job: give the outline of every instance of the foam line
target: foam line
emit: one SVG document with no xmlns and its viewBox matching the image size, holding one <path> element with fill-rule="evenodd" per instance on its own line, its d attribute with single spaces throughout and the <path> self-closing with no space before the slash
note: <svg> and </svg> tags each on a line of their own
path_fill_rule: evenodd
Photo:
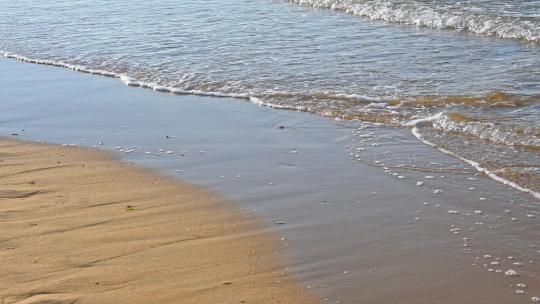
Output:
<svg viewBox="0 0 540 304">
<path fill-rule="evenodd" d="M 520 191 L 527 193 L 540 200 L 540 193 L 527 188 L 525 188 L 513 182 L 496 175 L 494 172 L 490 171 L 485 168 L 481 167 L 479 163 L 462 157 L 448 150 L 439 147 L 433 143 L 425 139 L 419 131 L 416 125 L 412 129 L 412 134 L 425 144 L 435 148 L 444 153 L 451 156 L 455 157 L 464 162 L 470 165 L 480 172 L 485 174 L 494 180 L 504 184 L 513 188 Z"/>
<path fill-rule="evenodd" d="M 379 20 L 396 23 L 400 23 L 436 29 L 449 29 L 461 31 L 467 31 L 478 34 L 502 38 L 515 39 L 531 43 L 540 43 L 540 28 L 537 23 L 526 17 L 521 17 L 490 14 L 487 10 L 474 13 L 443 3 L 439 3 L 435 6 L 428 4 L 424 1 L 402 1 L 380 0 L 371 1 L 361 0 L 288 0 L 288 2 L 304 5 L 316 8 L 330 9 L 375 20 Z"/>
<path fill-rule="evenodd" d="M 247 94 L 230 94 L 219 92 L 192 90 L 186 90 L 179 88 L 164 86 L 154 83 L 141 81 L 128 75 L 97 69 L 92 69 L 85 66 L 66 63 L 61 61 L 57 61 L 45 59 L 37 59 L 13 53 L 6 51 L 0 50 L 0 55 L 6 58 L 13 59 L 24 62 L 64 68 L 79 72 L 92 74 L 115 78 L 119 80 L 124 84 L 128 86 L 144 88 L 153 90 L 159 92 L 169 93 L 179 95 L 192 95 L 216 97 L 238 98 L 248 100 L 257 105 L 278 109 L 294 110 L 299 111 L 308 111 L 303 107 L 298 107 L 288 106 L 265 102 L 261 99 Z"/>
</svg>

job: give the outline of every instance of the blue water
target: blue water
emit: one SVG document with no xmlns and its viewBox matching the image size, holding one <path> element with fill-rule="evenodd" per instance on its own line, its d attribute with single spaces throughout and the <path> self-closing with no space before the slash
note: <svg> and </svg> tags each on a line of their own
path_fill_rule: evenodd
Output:
<svg viewBox="0 0 540 304">
<path fill-rule="evenodd" d="M 162 91 L 240 97 L 262 105 L 307 111 L 331 118 L 375 121 L 405 127 L 416 119 L 434 117 L 417 126 L 432 143 L 477 162 L 492 171 L 499 171 L 525 187 L 540 188 L 538 148 L 540 144 L 540 111 L 538 107 L 540 92 L 540 48 L 538 44 L 540 1 L 413 1 L 313 0 L 279 1 L 266 0 L 154 1 L 105 1 L 101 0 L 53 1 L 0 1 L 0 49 L 9 56 L 27 60 L 38 59 L 82 70 L 91 70 L 121 78 L 126 84 L 149 87 Z M 516 155 L 510 158 L 501 155 Z"/>
</svg>

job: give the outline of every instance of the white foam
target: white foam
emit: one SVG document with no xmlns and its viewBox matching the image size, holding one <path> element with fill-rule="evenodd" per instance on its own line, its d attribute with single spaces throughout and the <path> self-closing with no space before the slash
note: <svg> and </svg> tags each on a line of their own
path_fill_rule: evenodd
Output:
<svg viewBox="0 0 540 304">
<path fill-rule="evenodd" d="M 431 116 L 418 118 L 405 123 L 404 126 L 410 127 L 414 127 L 422 123 L 432 122 L 438 120 L 443 114 L 443 112 L 441 112 Z"/>
<path fill-rule="evenodd" d="M 25 56 L 2 50 L 0 50 L 0 55 L 6 58 L 14 59 L 20 61 L 37 64 L 66 68 L 74 71 L 110 77 L 119 79 L 122 83 L 128 86 L 151 89 L 160 92 L 176 94 L 186 94 L 203 96 L 222 97 L 226 97 L 246 99 L 251 99 L 248 94 L 231 94 L 220 92 L 193 90 L 185 90 L 180 88 L 164 86 L 156 83 L 142 81 L 128 75 L 113 72 L 105 70 L 94 69 L 81 65 L 76 65 L 54 60 L 32 58 Z M 260 104 L 277 108 L 288 108 L 284 106 L 268 104 Z"/>
<path fill-rule="evenodd" d="M 505 270 L 505 275 L 508 276 L 519 276 L 519 273 L 517 271 L 510 269 L 506 271 Z"/>
<path fill-rule="evenodd" d="M 41 59 L 32 58 L 25 56 L 1 50 L 0 49 L 0 54 L 4 57 L 26 62 L 38 64 L 54 66 L 66 68 L 76 71 L 81 72 L 100 75 L 110 77 L 118 77 L 118 74 L 104 70 L 94 69 L 90 68 L 80 65 L 76 65 L 67 63 L 60 61 Z"/>
<path fill-rule="evenodd" d="M 480 166 L 480 164 L 476 162 L 462 157 L 448 150 L 439 147 L 433 143 L 426 140 L 420 133 L 417 124 L 422 122 L 431 121 L 437 116 L 442 113 L 427 118 L 419 119 L 410 122 L 405 125 L 409 126 L 413 126 L 412 130 L 412 134 L 424 143 L 435 148 L 444 153 L 453 156 L 470 165 L 476 169 L 476 170 L 485 174 L 491 178 L 515 189 L 529 194 L 538 199 L 540 199 L 540 193 L 536 192 L 532 190 L 521 186 L 514 182 L 510 181 L 498 176 L 494 173 Z"/>
<path fill-rule="evenodd" d="M 483 35 L 522 40 L 529 42 L 540 42 L 540 26 L 528 18 L 522 18 L 518 16 L 500 15 L 495 15 L 488 12 L 474 12 L 466 11 L 455 6 L 446 6 L 438 2 L 434 5 L 422 1 L 364 0 L 287 0 L 290 2 L 320 8 L 335 10 L 372 19 L 438 29 L 451 29 L 461 31 L 467 31 Z"/>
<path fill-rule="evenodd" d="M 262 98 L 255 97 L 251 96 L 253 97 L 249 97 L 249 99 L 252 103 L 256 105 L 268 107 L 276 109 L 292 110 L 301 111 L 308 111 L 310 110 L 306 108 L 301 106 L 289 106 L 267 102 L 261 99 Z"/>
<path fill-rule="evenodd" d="M 493 142 L 512 146 L 513 145 L 517 145 L 540 146 L 540 140 L 537 135 L 538 130 L 525 128 L 525 130 L 521 130 L 519 134 L 511 127 L 497 125 L 491 122 L 481 122 L 477 121 L 457 122 L 452 120 L 445 114 L 439 113 L 440 114 L 436 119 L 430 120 L 433 124 L 433 127 L 442 131 L 462 134 L 468 136 L 472 136 Z"/>
</svg>

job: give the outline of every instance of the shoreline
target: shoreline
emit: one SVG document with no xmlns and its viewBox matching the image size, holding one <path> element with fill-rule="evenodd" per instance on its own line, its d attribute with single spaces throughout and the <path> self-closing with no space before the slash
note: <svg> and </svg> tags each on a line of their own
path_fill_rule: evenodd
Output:
<svg viewBox="0 0 540 304">
<path fill-rule="evenodd" d="M 81 73 L 101 76 L 116 79 L 128 87 L 147 89 L 155 92 L 176 95 L 189 95 L 205 97 L 230 98 L 249 101 L 251 104 L 263 107 L 280 110 L 305 112 L 314 115 L 323 119 L 330 119 L 304 108 L 292 107 L 262 101 L 257 97 L 244 94 L 227 94 L 219 92 L 188 91 L 172 87 L 168 87 L 153 83 L 142 82 L 127 75 L 101 70 L 92 69 L 85 66 L 71 64 L 59 61 L 32 58 L 0 49 L 0 56 L 10 60 L 21 61 L 19 62 L 62 68 Z M 449 155 L 462 162 L 471 166 L 478 172 L 484 174 L 493 180 L 516 190 L 530 195 L 534 198 L 540 200 L 540 193 L 534 190 L 523 186 L 513 181 L 504 178 L 489 170 L 482 167 L 476 162 L 463 157 L 455 153 L 440 147 L 424 139 L 416 127 L 417 122 L 430 121 L 436 116 L 444 112 L 440 112 L 434 116 L 414 120 L 401 124 L 402 127 L 410 128 L 411 134 L 417 138 L 420 143 L 434 148 L 445 154 Z M 366 96 L 359 96 L 357 100 L 377 103 L 385 101 L 383 99 Z M 350 122 L 355 122 L 355 119 Z"/>
<path fill-rule="evenodd" d="M 279 247 L 278 241 L 263 228 L 258 221 L 241 213 L 221 198 L 201 189 L 116 160 L 106 153 L 74 148 L 24 142 L 0 138 L 0 165 L 3 174 L 0 189 L 3 239 L 0 245 L 0 257 L 3 261 L 0 297 L 4 303 L 39 303 L 45 301 L 61 303 L 216 303 L 217 298 L 221 303 L 317 303 L 315 299 L 302 290 L 284 273 L 276 256 Z"/>
<path fill-rule="evenodd" d="M 78 146 L 110 151 L 124 161 L 152 169 L 162 174 L 207 187 L 234 202 L 235 206 L 265 223 L 269 230 L 279 235 L 284 251 L 285 263 L 292 277 L 306 288 L 331 302 L 352 303 L 376 303 L 397 301 L 410 304 L 463 302 L 488 303 L 528 302 L 527 295 L 536 296 L 540 288 L 534 278 L 540 271 L 537 263 L 526 263 L 538 259 L 536 233 L 540 226 L 534 216 L 540 216 L 538 206 L 530 197 L 474 172 L 473 168 L 417 141 L 408 131 L 369 124 L 341 127 L 336 123 L 308 113 L 273 110 L 232 99 L 158 94 L 149 90 L 133 90 L 112 79 L 8 60 L 0 60 L 0 67 L 7 71 L 0 97 L 5 101 L 0 107 L 0 133 L 7 135 L 17 133 L 19 139 Z M 500 264 L 501 270 L 512 268 L 520 273 L 521 277 L 508 277 L 482 267 L 489 264 L 488 254 Z M 525 295 L 515 295 L 515 282 L 529 285 Z M 518 269 L 512 264 L 515 260 L 525 264 Z"/>
</svg>

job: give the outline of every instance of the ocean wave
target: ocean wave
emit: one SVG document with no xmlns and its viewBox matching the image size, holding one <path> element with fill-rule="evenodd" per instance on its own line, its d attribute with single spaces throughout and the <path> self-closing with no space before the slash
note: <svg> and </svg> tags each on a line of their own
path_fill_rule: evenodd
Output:
<svg viewBox="0 0 540 304">
<path fill-rule="evenodd" d="M 439 113 L 427 116 L 422 116 L 403 123 L 402 125 L 406 127 L 413 127 L 427 124 L 431 127 L 437 130 L 474 138 L 508 146 L 522 146 L 540 149 L 540 130 L 531 126 L 525 127 L 509 125 L 508 123 L 500 124 L 467 116 L 453 112 L 439 112 Z"/>
<path fill-rule="evenodd" d="M 115 78 L 121 81 L 124 85 L 143 88 L 165 93 L 169 93 L 179 95 L 192 95 L 218 97 L 225 97 L 245 99 L 257 105 L 278 109 L 292 110 L 310 112 L 329 117 L 334 115 L 335 111 L 319 111 L 310 106 L 294 103 L 288 104 L 282 101 L 293 100 L 326 100 L 343 101 L 358 104 L 370 105 L 375 104 L 386 105 L 389 99 L 378 97 L 373 97 L 356 94 L 346 94 L 327 92 L 308 92 L 310 93 L 269 91 L 261 92 L 257 94 L 249 93 L 210 91 L 191 89 L 187 89 L 171 86 L 162 85 L 158 83 L 146 81 L 142 81 L 134 77 L 125 74 L 99 69 L 95 69 L 82 65 L 67 63 L 63 61 L 46 59 L 34 58 L 4 50 L 0 50 L 0 56 L 7 58 L 30 63 L 59 67 L 69 69 L 78 72 L 98 75 Z"/>
<path fill-rule="evenodd" d="M 133 77 L 123 74 L 100 69 L 95 69 L 87 67 L 83 65 L 70 64 L 62 61 L 45 59 L 39 59 L 17 54 L 7 51 L 0 50 L 0 55 L 3 57 L 20 61 L 37 64 L 60 67 L 72 70 L 78 72 L 98 75 L 115 78 L 119 80 L 124 84 L 128 86 L 137 87 L 154 90 L 155 91 L 180 95 L 194 95 L 218 97 L 228 97 L 246 99 L 250 99 L 249 94 L 239 94 L 197 90 L 185 90 L 180 88 L 165 86 L 152 82 L 141 81 Z"/>
<path fill-rule="evenodd" d="M 498 175 L 494 172 L 483 167 L 477 162 L 463 157 L 453 152 L 446 149 L 442 148 L 426 139 L 425 138 L 418 127 L 417 124 L 425 122 L 429 122 L 437 120 L 441 116 L 437 114 L 437 115 L 423 119 L 416 120 L 415 122 L 412 122 L 408 125 L 412 126 L 412 134 L 425 144 L 433 147 L 446 154 L 457 158 L 473 167 L 478 171 L 486 175 L 492 179 L 499 182 L 511 187 L 519 191 L 527 193 L 531 195 L 537 199 L 540 199 L 540 193 L 530 189 L 522 186 L 514 182 L 504 178 Z"/>
<path fill-rule="evenodd" d="M 492 142 L 511 146 L 518 145 L 523 146 L 540 147 L 540 130 L 530 127 L 521 127 L 504 124 L 499 124 L 487 121 L 478 121 L 473 118 L 464 118 L 463 114 L 449 113 L 440 116 L 432 122 L 434 128 L 447 132 L 457 133 L 461 135 L 471 136 Z"/>
<path fill-rule="evenodd" d="M 439 95 L 429 96 L 430 95 L 409 97 L 402 102 L 402 105 L 408 107 L 438 108 L 446 107 L 449 105 L 457 105 L 478 108 L 512 108 L 528 106 L 538 103 L 540 99 L 540 95 L 536 94 L 531 96 L 512 94 L 497 91 L 493 91 L 482 95 L 449 95 L 443 96 Z"/>
<path fill-rule="evenodd" d="M 455 5 L 434 4 L 429 1 L 402 1 L 378 0 L 374 1 L 362 0 L 288 0 L 288 2 L 314 7 L 342 11 L 347 13 L 372 19 L 439 29 L 450 29 L 503 38 L 515 39 L 533 43 L 540 43 L 540 23 L 537 17 L 520 16 L 500 14 L 479 10 L 474 12 L 465 10 Z"/>
<path fill-rule="evenodd" d="M 186 90 L 181 88 L 161 85 L 157 83 L 139 80 L 128 75 L 64 62 L 46 59 L 38 59 L 0 50 L 0 54 L 4 57 L 32 63 L 67 68 L 78 72 L 94 74 L 115 78 L 128 86 L 150 89 L 159 92 L 182 95 L 186 94 L 219 97 L 228 97 L 245 99 L 256 105 L 279 109 L 309 112 L 332 119 L 341 120 L 356 120 L 374 122 L 403 127 L 412 128 L 413 134 L 423 142 L 435 147 L 444 153 L 452 155 L 471 165 L 481 172 L 500 182 L 539 198 L 540 194 L 509 179 L 504 178 L 474 162 L 426 140 L 420 133 L 420 128 L 427 127 L 447 133 L 457 134 L 476 138 L 510 146 L 520 145 L 535 148 L 540 147 L 539 130 L 534 128 L 518 129 L 504 124 L 498 125 L 494 123 L 443 110 L 434 115 L 429 114 L 434 109 L 440 109 L 444 104 L 474 107 L 486 104 L 490 106 L 517 107 L 531 104 L 531 100 L 511 95 L 496 92 L 478 97 L 446 97 L 411 99 L 406 100 L 393 97 L 373 97 L 356 94 L 343 94 L 329 91 L 311 92 L 279 92 L 271 91 L 260 94 L 206 91 L 198 90 Z M 324 103 L 326 101 L 338 102 L 334 107 Z M 508 103 L 503 100 L 512 101 Z"/>
<path fill-rule="evenodd" d="M 343 94 L 332 92 L 311 92 L 307 93 L 293 92 L 268 92 L 259 95 L 246 93 L 226 93 L 217 91 L 187 90 L 181 88 L 161 85 L 157 83 L 142 81 L 128 75 L 64 62 L 46 59 L 38 59 L 0 50 L 0 56 L 26 62 L 65 68 L 78 72 L 94 74 L 115 78 L 121 81 L 124 85 L 149 89 L 160 92 L 182 95 L 195 95 L 219 97 L 228 97 L 245 99 L 256 105 L 279 109 L 309 112 L 325 117 L 338 120 L 357 120 L 375 122 L 404 127 L 413 128 L 413 134 L 423 142 L 436 147 L 444 153 L 450 154 L 470 164 L 478 170 L 485 173 L 494 179 L 522 191 L 529 193 L 538 198 L 540 194 L 509 180 L 505 179 L 482 167 L 477 163 L 467 159 L 427 141 L 420 135 L 419 127 L 427 126 L 444 132 L 457 133 L 508 145 L 522 145 L 536 147 L 540 147 L 539 131 L 535 129 L 527 130 L 515 130 L 510 128 L 480 121 L 474 121 L 442 111 L 434 115 L 403 113 L 399 110 L 433 109 L 433 105 L 426 108 L 426 102 L 422 99 L 421 108 L 411 107 L 411 101 L 406 101 L 393 97 L 373 97 L 356 94 Z M 317 106 L 318 101 L 331 100 L 345 107 L 333 107 Z M 476 99 L 485 100 L 485 97 L 474 97 L 472 105 L 476 105 Z M 289 102 L 294 100 L 299 101 L 311 100 L 311 103 Z M 468 102 L 458 102 L 459 106 L 465 104 L 471 106 Z M 500 104 L 496 97 L 494 104 Z M 513 95 L 504 95 L 505 99 Z M 457 99 L 462 101 L 463 97 Z"/>
</svg>

